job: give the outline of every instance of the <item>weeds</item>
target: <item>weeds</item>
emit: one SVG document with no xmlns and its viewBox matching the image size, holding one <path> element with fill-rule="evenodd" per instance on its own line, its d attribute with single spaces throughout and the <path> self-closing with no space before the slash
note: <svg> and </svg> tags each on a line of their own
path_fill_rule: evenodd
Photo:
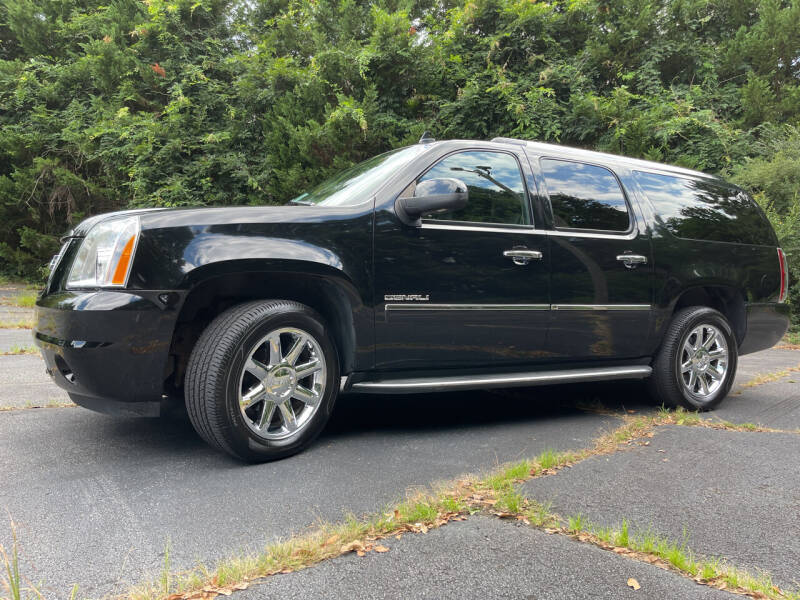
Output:
<svg viewBox="0 0 800 600">
<path fill-rule="evenodd" d="M 0 355 L 27 355 L 38 354 L 39 352 L 38 348 L 34 345 L 24 346 L 20 346 L 14 343 L 9 350 L 4 352 L 0 352 Z"/>
<path fill-rule="evenodd" d="M 33 319 L 21 319 L 12 321 L 8 320 L 0 320 L 0 329 L 32 329 L 34 325 Z"/>
</svg>

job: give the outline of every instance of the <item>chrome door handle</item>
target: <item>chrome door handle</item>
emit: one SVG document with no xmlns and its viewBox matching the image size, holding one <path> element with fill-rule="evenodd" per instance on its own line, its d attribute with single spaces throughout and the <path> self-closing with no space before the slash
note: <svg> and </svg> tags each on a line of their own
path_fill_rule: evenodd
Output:
<svg viewBox="0 0 800 600">
<path fill-rule="evenodd" d="M 533 259 L 542 259 L 542 252 L 533 250 L 524 250 L 520 249 L 518 250 L 507 250 L 503 252 L 503 257 L 511 258 L 516 265 L 526 265 Z"/>
<path fill-rule="evenodd" d="M 627 254 L 617 255 L 616 260 L 622 261 L 626 268 L 633 269 L 638 265 L 647 263 L 647 257 L 642 255 Z"/>
</svg>

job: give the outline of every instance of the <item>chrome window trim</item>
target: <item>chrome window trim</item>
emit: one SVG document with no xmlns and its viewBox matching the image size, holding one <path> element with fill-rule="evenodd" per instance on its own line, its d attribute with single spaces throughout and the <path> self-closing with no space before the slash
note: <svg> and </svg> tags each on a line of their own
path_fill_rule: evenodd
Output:
<svg viewBox="0 0 800 600">
<path fill-rule="evenodd" d="M 550 310 L 550 304 L 456 304 L 399 303 L 385 304 L 385 311 L 419 311 L 423 310 L 444 311 L 474 311 L 485 310 L 508 311 L 533 311 Z"/>
<path fill-rule="evenodd" d="M 597 239 L 633 240 L 639 235 L 636 229 L 625 234 L 607 234 L 571 231 L 538 229 L 531 227 L 499 227 L 476 225 L 455 225 L 434 223 L 423 220 L 421 229 L 464 231 L 501 233 L 514 233 L 526 235 L 542 235 L 554 237 L 569 237 Z"/>
<path fill-rule="evenodd" d="M 569 230 L 548 230 L 547 235 L 554 237 L 575 237 L 580 238 L 603 239 L 628 240 L 634 239 L 638 236 L 638 232 L 635 227 L 633 230 L 626 233 L 614 234 L 591 233 L 587 232 L 580 232 Z"/>
</svg>

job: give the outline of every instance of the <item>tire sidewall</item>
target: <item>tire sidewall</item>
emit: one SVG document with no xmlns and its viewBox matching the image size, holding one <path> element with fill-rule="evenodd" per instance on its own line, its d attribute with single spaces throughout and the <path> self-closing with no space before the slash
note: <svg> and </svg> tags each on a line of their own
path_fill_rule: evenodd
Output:
<svg viewBox="0 0 800 600">
<path fill-rule="evenodd" d="M 718 405 L 730 391 L 736 371 L 738 362 L 738 355 L 736 341 L 729 323 L 718 311 L 711 309 L 700 310 L 684 323 L 681 334 L 670 358 L 671 366 L 671 375 L 679 392 L 687 404 L 699 410 L 708 410 Z M 713 394 L 702 400 L 691 394 L 686 390 L 680 370 L 680 360 L 683 346 L 692 331 L 700 325 L 712 325 L 721 331 L 725 339 L 728 349 L 728 364 L 723 383 Z"/>
<path fill-rule="evenodd" d="M 226 427 L 230 434 L 229 443 L 238 455 L 251 460 L 265 460 L 281 458 L 298 452 L 313 441 L 324 427 L 332 411 L 339 385 L 339 369 L 337 352 L 322 323 L 310 309 L 299 311 L 292 308 L 277 309 L 258 318 L 238 341 L 236 349 L 226 369 L 225 384 L 221 400 Z M 317 410 L 307 425 L 288 437 L 278 440 L 268 440 L 258 437 L 245 422 L 239 407 L 239 390 L 241 373 L 254 345 L 272 331 L 285 327 L 294 327 L 305 331 L 313 336 L 319 344 L 324 356 L 327 372 L 324 393 Z"/>
</svg>

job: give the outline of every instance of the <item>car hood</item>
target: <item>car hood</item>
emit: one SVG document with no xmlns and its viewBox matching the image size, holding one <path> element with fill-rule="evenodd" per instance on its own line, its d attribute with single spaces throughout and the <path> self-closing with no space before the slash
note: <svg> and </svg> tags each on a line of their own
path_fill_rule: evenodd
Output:
<svg viewBox="0 0 800 600">
<path fill-rule="evenodd" d="M 353 215 L 353 208 L 315 206 L 311 205 L 285 205 L 283 206 L 244 206 L 185 208 L 157 208 L 126 210 L 102 214 L 91 217 L 78 224 L 66 237 L 84 237 L 95 224 L 106 219 L 130 216 L 140 216 L 142 230 L 176 227 L 203 227 L 213 225 L 229 225 L 259 223 L 291 223 L 316 222 L 335 219 Z M 365 206 L 371 210 L 371 203 Z"/>
</svg>

